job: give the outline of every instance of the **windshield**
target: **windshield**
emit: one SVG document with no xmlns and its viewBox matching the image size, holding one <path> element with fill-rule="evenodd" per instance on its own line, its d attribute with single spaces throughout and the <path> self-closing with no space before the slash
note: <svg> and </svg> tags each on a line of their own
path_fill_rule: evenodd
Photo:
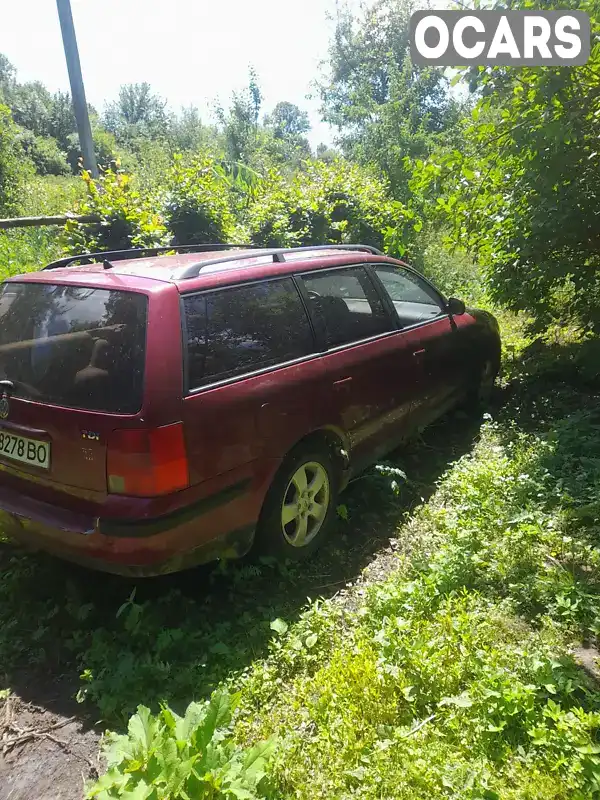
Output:
<svg viewBox="0 0 600 800">
<path fill-rule="evenodd" d="M 141 407 L 144 363 L 147 298 L 141 294 L 75 286 L 11 282 L 0 285 L 0 378 L 13 381 L 13 396 L 64 406 L 118 413 L 136 413 Z"/>
</svg>

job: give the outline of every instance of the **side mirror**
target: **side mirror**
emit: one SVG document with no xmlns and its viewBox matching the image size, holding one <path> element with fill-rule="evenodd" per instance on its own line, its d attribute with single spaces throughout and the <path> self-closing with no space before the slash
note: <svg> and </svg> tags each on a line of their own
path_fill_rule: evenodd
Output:
<svg viewBox="0 0 600 800">
<path fill-rule="evenodd" d="M 455 298 L 449 298 L 446 305 L 446 308 L 449 314 L 453 316 L 458 316 L 463 314 L 466 312 L 466 308 L 465 304 L 462 300 Z"/>
</svg>

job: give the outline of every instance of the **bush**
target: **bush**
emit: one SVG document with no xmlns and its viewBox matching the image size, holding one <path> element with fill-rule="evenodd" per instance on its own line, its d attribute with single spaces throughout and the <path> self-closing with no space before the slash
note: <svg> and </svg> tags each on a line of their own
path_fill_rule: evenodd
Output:
<svg viewBox="0 0 600 800">
<path fill-rule="evenodd" d="M 132 186 L 131 176 L 123 173 L 108 172 L 94 182 L 89 172 L 83 170 L 82 177 L 87 189 L 87 196 L 79 205 L 76 213 L 98 215 L 102 220 L 100 224 L 82 224 L 70 219 L 64 228 L 63 241 L 66 251 L 76 254 L 87 251 L 116 250 L 137 247 L 151 247 L 166 244 L 166 229 L 160 216 L 151 209 L 151 199 L 143 199 Z"/>
<path fill-rule="evenodd" d="M 216 691 L 208 704 L 190 703 L 183 718 L 165 706 L 158 716 L 153 716 L 147 707 L 141 706 L 129 722 L 127 735 L 108 734 L 104 749 L 109 771 L 87 791 L 87 797 L 105 800 L 126 796 L 140 799 L 165 800 L 188 797 L 197 800 L 258 800 L 265 794 L 259 789 L 264 777 L 264 769 L 274 745 L 273 740 L 262 742 L 244 752 L 231 741 L 229 728 L 235 700 L 223 691 Z"/>
<path fill-rule="evenodd" d="M 14 123 L 9 108 L 0 104 L 0 216 L 14 216 L 19 213 L 21 205 L 21 191 L 25 180 L 33 174 L 34 170 L 31 161 L 24 156 L 18 138 L 18 128 Z"/>
<path fill-rule="evenodd" d="M 115 137 L 110 133 L 100 128 L 95 128 L 92 133 L 96 160 L 99 170 L 108 171 L 108 170 L 117 171 L 117 167 L 126 160 L 127 163 L 124 171 L 131 172 L 136 165 L 135 159 L 127 158 L 127 154 L 118 147 Z M 78 174 L 81 170 L 83 154 L 80 146 L 78 134 L 74 133 L 68 136 L 68 146 L 66 157 L 72 174 Z"/>
<path fill-rule="evenodd" d="M 252 241 L 258 245 L 287 247 L 333 243 L 363 243 L 383 248 L 388 231 L 395 230 L 404 220 L 405 210 L 402 204 L 389 200 L 389 188 L 385 180 L 372 171 L 343 161 L 328 162 L 309 162 L 305 171 L 298 174 L 288 183 L 276 172 L 271 172 L 248 213 L 248 224 Z"/>
<path fill-rule="evenodd" d="M 36 270 L 60 256 L 60 247 L 56 227 L 31 227 L 30 228 L 12 229 L 0 231 L 0 280 L 9 277 Z"/>
<path fill-rule="evenodd" d="M 86 185 L 79 176 L 34 175 L 22 186 L 20 212 L 25 216 L 50 216 L 63 214 L 75 208 L 86 197 Z"/>
<path fill-rule="evenodd" d="M 171 234 L 174 243 L 182 244 L 222 243 L 230 240 L 235 221 L 231 210 L 229 192 L 227 186 L 218 173 L 213 159 L 208 156 L 201 156 L 194 159 L 189 166 L 184 166 L 182 155 L 175 155 L 174 164 L 167 178 L 168 190 L 164 205 L 164 212 L 167 228 Z"/>
<path fill-rule="evenodd" d="M 446 231 L 429 225 L 424 225 L 422 230 L 415 235 L 409 249 L 408 261 L 434 283 L 446 296 L 457 296 L 471 302 L 478 303 L 484 299 L 485 289 L 481 272 L 474 258 L 458 247 L 451 247 L 447 242 Z"/>
<path fill-rule="evenodd" d="M 25 154 L 32 161 L 35 166 L 36 172 L 40 175 L 65 175 L 70 172 L 65 153 L 61 151 L 55 139 L 50 137 L 36 136 L 31 131 L 23 130 L 19 135 L 19 140 Z"/>
</svg>

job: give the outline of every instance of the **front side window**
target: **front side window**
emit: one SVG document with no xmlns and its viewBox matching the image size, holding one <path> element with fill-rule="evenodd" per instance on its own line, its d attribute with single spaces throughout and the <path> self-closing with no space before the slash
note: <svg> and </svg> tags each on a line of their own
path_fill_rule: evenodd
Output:
<svg viewBox="0 0 600 800">
<path fill-rule="evenodd" d="M 443 312 L 440 299 L 428 285 L 411 272 L 396 267 L 379 265 L 375 267 L 375 271 L 389 296 L 397 312 L 401 327 L 406 327 L 423 322 L 438 316 Z"/>
<path fill-rule="evenodd" d="M 295 359 L 311 353 L 313 347 L 312 332 L 302 301 L 291 277 L 185 297 L 184 304 L 187 338 L 188 368 L 188 386 L 192 388 Z"/>
<path fill-rule="evenodd" d="M 368 338 L 392 330 L 392 325 L 366 271 L 361 266 L 348 269 L 336 270 L 324 273 L 313 273 L 301 277 L 307 291 L 312 310 L 324 333 L 329 348 Z"/>
</svg>

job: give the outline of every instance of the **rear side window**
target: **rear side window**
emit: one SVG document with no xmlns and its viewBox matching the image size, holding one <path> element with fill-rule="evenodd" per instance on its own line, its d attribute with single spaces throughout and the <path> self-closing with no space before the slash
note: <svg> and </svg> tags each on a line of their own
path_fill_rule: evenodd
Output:
<svg viewBox="0 0 600 800">
<path fill-rule="evenodd" d="M 188 363 L 188 386 L 193 389 L 212 382 L 288 361 L 307 355 L 313 350 L 312 331 L 302 302 L 293 280 L 287 278 L 184 297 L 183 301 L 186 327 Z"/>
<path fill-rule="evenodd" d="M 391 330 L 393 327 L 373 286 L 369 277 L 362 267 L 325 272 L 301 276 L 308 294 L 310 304 L 326 338 L 328 347 L 333 347 L 367 338 Z"/>
<path fill-rule="evenodd" d="M 381 266 L 375 266 L 375 271 L 389 296 L 397 312 L 401 327 L 405 327 L 426 321 L 438 316 L 443 311 L 440 299 L 428 285 L 411 272 L 391 266 Z"/>
<path fill-rule="evenodd" d="M 13 396 L 69 407 L 118 413 L 136 413 L 142 405 L 147 309 L 147 297 L 131 292 L 38 283 L 9 283 L 0 286 L 0 378 L 11 380 L 14 385 Z"/>
</svg>

